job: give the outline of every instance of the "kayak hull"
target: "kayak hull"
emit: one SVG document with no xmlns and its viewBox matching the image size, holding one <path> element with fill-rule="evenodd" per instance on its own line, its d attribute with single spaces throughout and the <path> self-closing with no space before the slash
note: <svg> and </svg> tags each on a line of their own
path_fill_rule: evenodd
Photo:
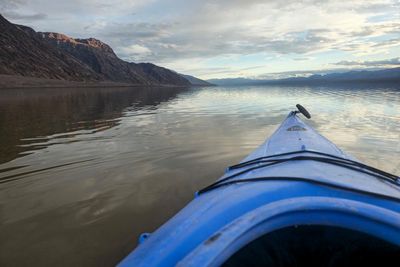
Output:
<svg viewBox="0 0 400 267">
<path fill-rule="evenodd" d="M 237 175 L 242 169 L 230 169 L 219 181 L 231 177 L 232 184 L 216 188 L 198 195 L 183 209 L 146 239 L 130 254 L 118 266 L 219 266 L 240 249 L 261 236 L 279 229 L 301 225 L 328 225 L 363 232 L 396 245 L 400 246 L 400 192 L 398 187 L 364 173 L 320 162 L 305 160 L 278 164 Z M 313 150 L 345 159 L 355 160 L 298 118 L 293 111 L 269 139 L 241 162 L 246 162 L 262 157 L 267 157 L 295 151 L 302 151 L 308 156 Z M 298 177 L 302 180 L 288 179 L 273 179 L 280 177 Z M 259 180 L 251 182 L 244 182 L 249 178 Z M 277 156 L 278 160 L 284 156 Z"/>
</svg>

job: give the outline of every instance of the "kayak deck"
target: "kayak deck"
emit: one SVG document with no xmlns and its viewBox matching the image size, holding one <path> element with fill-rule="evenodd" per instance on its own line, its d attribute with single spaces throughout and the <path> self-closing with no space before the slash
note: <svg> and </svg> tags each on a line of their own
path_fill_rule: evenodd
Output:
<svg viewBox="0 0 400 267">
<path fill-rule="evenodd" d="M 339 149 L 339 148 L 302 121 L 295 113 L 291 112 L 274 133 L 261 145 L 253 152 L 242 161 L 247 161 L 259 157 L 268 156 L 276 154 L 280 154 L 293 151 L 305 150 L 314 151 L 320 151 L 329 154 L 345 158 L 352 158 Z"/>
<path fill-rule="evenodd" d="M 229 169 L 217 182 L 233 176 L 228 184 L 202 192 L 183 209 L 138 246 L 130 255 L 121 262 L 119 266 L 219 266 L 228 260 L 231 256 L 256 239 L 283 228 L 301 225 L 320 225 L 336 227 L 362 232 L 400 247 L 400 186 L 359 171 L 364 169 L 360 167 L 350 169 L 320 161 L 306 160 L 291 160 L 263 167 L 259 161 L 251 165 L 260 167 L 247 171 L 248 166 Z M 280 154 L 298 151 L 303 156 L 315 156 L 315 151 L 346 160 L 359 162 L 346 154 L 291 112 L 274 134 L 258 148 L 240 163 L 244 163 L 264 157 L 271 157 L 275 159 L 284 159 L 289 156 L 276 156 Z M 261 179 L 267 177 L 271 178 L 284 177 L 291 178 L 300 177 L 304 179 Z M 318 155 L 319 157 L 329 160 L 330 156 Z M 252 179 L 260 179 L 254 182 L 245 182 Z"/>
<path fill-rule="evenodd" d="M 329 164 L 329 161 L 340 159 L 344 161 L 359 162 L 342 151 L 335 145 L 318 133 L 311 127 L 304 123 L 296 114 L 291 112 L 274 134 L 252 153 L 240 163 L 248 162 L 267 157 L 271 160 L 293 159 L 282 162 L 284 163 L 271 165 L 259 168 L 253 168 L 253 170 L 245 172 L 241 175 L 235 176 L 237 173 L 242 173 L 244 169 L 250 166 L 234 169 L 230 168 L 219 180 L 223 180 L 230 176 L 234 176 L 233 180 L 242 180 L 267 177 L 276 177 L 299 178 L 313 182 L 355 190 L 391 198 L 400 198 L 399 184 L 383 179 L 378 179 L 374 175 L 363 172 L 364 167 L 358 167 L 356 166 L 352 169 L 334 164 Z M 300 156 L 305 158 L 301 160 L 292 160 Z M 268 165 L 262 162 L 257 165 Z M 292 153 L 290 156 L 286 155 L 282 156 L 280 155 Z M 315 159 L 306 160 L 307 157 Z"/>
</svg>

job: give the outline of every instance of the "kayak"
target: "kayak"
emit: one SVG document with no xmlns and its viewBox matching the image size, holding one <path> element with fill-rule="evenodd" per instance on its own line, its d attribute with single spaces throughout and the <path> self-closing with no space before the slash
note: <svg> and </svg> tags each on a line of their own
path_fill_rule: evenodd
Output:
<svg viewBox="0 0 400 267">
<path fill-rule="evenodd" d="M 119 263 L 120 267 L 131 266 L 376 266 L 384 260 L 400 259 L 400 177 L 364 164 L 358 160 L 344 152 L 303 121 L 299 116 L 312 117 L 303 106 L 297 104 L 297 110 L 291 111 L 271 137 L 239 163 L 226 169 L 225 174 L 214 183 L 198 191 L 188 205 L 153 233 L 145 233 L 140 236 L 138 247 Z"/>
</svg>

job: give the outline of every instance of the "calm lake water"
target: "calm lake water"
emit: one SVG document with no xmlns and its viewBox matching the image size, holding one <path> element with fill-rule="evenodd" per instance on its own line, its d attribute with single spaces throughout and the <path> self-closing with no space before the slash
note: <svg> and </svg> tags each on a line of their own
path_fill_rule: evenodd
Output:
<svg viewBox="0 0 400 267">
<path fill-rule="evenodd" d="M 153 231 L 191 200 L 195 191 L 217 179 L 226 167 L 239 161 L 265 140 L 276 128 L 297 102 L 306 106 L 314 117 L 308 122 L 321 133 L 346 151 L 368 164 L 400 175 L 400 90 L 384 86 L 369 88 L 358 86 L 328 88 L 320 87 L 271 87 L 156 88 L 42 89 L 0 90 L 0 266 L 46 266 L 111 266 L 118 262 L 134 248 L 139 234 Z"/>
</svg>

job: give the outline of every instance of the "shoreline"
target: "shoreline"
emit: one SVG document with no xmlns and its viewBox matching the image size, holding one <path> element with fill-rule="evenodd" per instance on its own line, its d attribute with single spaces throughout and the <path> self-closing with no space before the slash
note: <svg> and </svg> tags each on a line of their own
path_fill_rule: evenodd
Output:
<svg viewBox="0 0 400 267">
<path fill-rule="evenodd" d="M 89 82 L 81 81 L 73 81 L 53 79 L 42 78 L 32 77 L 13 75 L 0 74 L 0 90 L 5 89 L 13 89 L 42 88 L 46 88 L 48 89 L 52 88 L 56 89 L 59 88 L 94 88 L 117 87 L 183 87 L 192 87 L 190 86 L 163 84 L 136 84 L 124 83 L 108 81 L 93 81 Z"/>
</svg>

